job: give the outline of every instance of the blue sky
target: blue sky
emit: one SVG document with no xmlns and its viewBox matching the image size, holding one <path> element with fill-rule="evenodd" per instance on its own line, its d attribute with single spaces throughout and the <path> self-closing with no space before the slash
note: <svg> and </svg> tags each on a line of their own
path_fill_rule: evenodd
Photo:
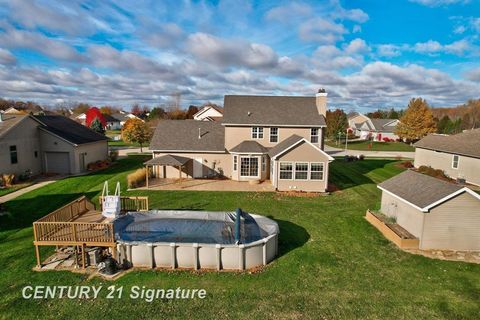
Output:
<svg viewBox="0 0 480 320">
<path fill-rule="evenodd" d="M 0 0 L 0 96 L 5 98 L 31 100 L 50 105 L 88 102 L 97 105 L 111 105 L 127 107 L 134 103 L 171 106 L 174 96 L 180 95 L 183 106 L 211 101 L 222 104 L 224 94 L 313 95 L 321 86 L 329 91 L 329 106 L 366 112 L 371 109 L 405 106 L 411 97 L 422 96 L 435 106 L 452 106 L 480 96 L 480 0 L 384 0 L 266 1 L 106 1 Z"/>
</svg>

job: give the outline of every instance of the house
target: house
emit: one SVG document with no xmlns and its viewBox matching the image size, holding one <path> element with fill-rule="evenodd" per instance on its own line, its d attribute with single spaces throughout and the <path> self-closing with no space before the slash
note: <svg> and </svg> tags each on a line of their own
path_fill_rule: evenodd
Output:
<svg viewBox="0 0 480 320">
<path fill-rule="evenodd" d="M 480 250 L 480 195 L 466 187 L 419 173 L 412 170 L 408 170 L 378 185 L 378 189 L 382 190 L 381 211 L 385 215 L 396 219 L 397 224 L 419 239 L 419 248 L 424 250 L 431 249 L 456 250 Z"/>
<path fill-rule="evenodd" d="M 414 165 L 417 168 L 421 166 L 429 166 L 433 168 L 443 170 L 445 174 L 454 179 L 460 179 L 472 184 L 480 185 L 480 129 L 475 129 L 452 135 L 430 134 L 413 145 L 416 147 Z"/>
<path fill-rule="evenodd" d="M 224 97 L 224 114 L 222 122 L 187 120 L 166 120 L 159 123 L 150 144 L 152 159 L 147 164 L 152 166 L 154 175 L 159 178 L 176 178 L 181 175 L 191 178 L 204 178 L 220 176 L 239 181 L 269 181 L 278 190 L 284 191 L 289 190 L 325 192 L 328 186 L 329 163 L 334 159 L 323 151 L 324 131 L 326 126 L 325 119 L 327 104 L 327 92 L 321 91 L 316 96 L 308 97 L 284 96 L 263 96 L 229 95 Z"/>
<path fill-rule="evenodd" d="M 202 108 L 196 113 L 193 115 L 193 119 L 199 121 L 218 121 L 222 120 L 223 116 L 223 114 L 222 110 L 216 107 L 211 105 L 207 105 Z"/>
<path fill-rule="evenodd" d="M 357 112 L 352 112 L 347 115 L 349 127 L 352 132 L 363 140 L 372 140 L 377 141 L 392 140 L 396 140 L 400 138 L 394 134 L 395 129 L 399 122 L 399 119 L 382 119 L 370 118 L 364 115 Z"/>
<path fill-rule="evenodd" d="M 10 107 L 3 111 L 4 114 L 16 114 L 20 115 L 23 114 L 27 114 L 27 112 L 20 110 L 17 109 L 13 107 Z"/>
<path fill-rule="evenodd" d="M 111 115 L 107 114 L 103 114 L 106 124 L 106 130 L 120 130 L 122 129 L 122 125 L 120 120 L 116 118 Z"/>
<path fill-rule="evenodd" d="M 93 162 L 106 159 L 108 155 L 107 138 L 87 128 L 68 118 L 59 115 L 51 116 L 9 115 L 1 114 L 0 119 L 0 163 L 1 173 L 12 173 L 19 175 L 29 171 L 33 174 L 47 173 L 76 174 L 86 171 L 87 164 Z"/>
<path fill-rule="evenodd" d="M 79 123 L 83 125 L 87 124 L 86 123 L 86 115 L 85 113 L 81 113 L 79 114 L 72 114 L 70 118 Z"/>
</svg>

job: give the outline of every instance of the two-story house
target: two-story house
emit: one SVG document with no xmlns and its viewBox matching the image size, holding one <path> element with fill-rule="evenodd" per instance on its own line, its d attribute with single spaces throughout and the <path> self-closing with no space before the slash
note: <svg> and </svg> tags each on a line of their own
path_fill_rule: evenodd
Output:
<svg viewBox="0 0 480 320">
<path fill-rule="evenodd" d="M 270 180 L 275 189 L 282 191 L 291 190 L 321 192 L 327 191 L 329 163 L 334 159 L 323 151 L 324 133 L 326 125 L 325 118 L 327 106 L 327 93 L 321 90 L 315 96 L 309 97 L 287 96 L 257 96 L 229 95 L 224 97 L 224 114 L 221 122 L 186 120 L 170 120 L 162 121 L 158 124 L 150 145 L 153 159 L 148 162 L 153 168 L 154 176 L 161 178 L 175 178 L 181 175 L 192 178 L 206 178 L 220 176 L 239 181 Z"/>
</svg>

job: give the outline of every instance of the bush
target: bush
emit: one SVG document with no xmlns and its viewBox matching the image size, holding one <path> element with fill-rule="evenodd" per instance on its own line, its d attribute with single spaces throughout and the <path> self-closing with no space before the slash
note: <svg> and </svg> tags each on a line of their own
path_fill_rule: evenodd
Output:
<svg viewBox="0 0 480 320">
<path fill-rule="evenodd" d="M 15 176 L 14 174 L 4 174 L 2 175 L 3 185 L 6 187 L 10 187 L 12 186 L 14 182 Z"/>
<path fill-rule="evenodd" d="M 414 166 L 412 162 L 410 161 L 405 161 L 401 163 L 401 166 L 405 168 L 413 168 Z"/>
<path fill-rule="evenodd" d="M 418 171 L 422 173 L 430 176 L 447 180 L 449 180 L 448 176 L 445 175 L 444 171 L 439 169 L 435 169 L 429 166 L 420 166 L 418 169 Z"/>
<path fill-rule="evenodd" d="M 365 159 L 365 156 L 362 154 L 358 156 L 358 159 L 362 161 Z"/>
<path fill-rule="evenodd" d="M 119 154 L 118 150 L 111 150 L 109 153 L 109 159 L 111 162 L 115 162 L 118 158 Z"/>
<path fill-rule="evenodd" d="M 144 184 L 146 180 L 146 172 L 147 172 L 145 168 L 141 168 L 143 169 L 138 169 L 134 172 L 128 175 L 127 178 L 127 182 L 128 188 L 136 188 L 144 185 Z"/>
<path fill-rule="evenodd" d="M 391 138 L 385 137 L 383 139 L 384 142 L 390 142 L 393 140 L 389 139 Z"/>
</svg>

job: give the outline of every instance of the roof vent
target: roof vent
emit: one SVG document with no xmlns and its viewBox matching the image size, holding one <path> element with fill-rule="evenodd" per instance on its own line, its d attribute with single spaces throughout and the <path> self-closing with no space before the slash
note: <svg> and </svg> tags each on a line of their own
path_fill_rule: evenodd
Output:
<svg viewBox="0 0 480 320">
<path fill-rule="evenodd" d="M 247 113 L 248 117 L 249 116 L 252 114 L 249 110 Z"/>
<path fill-rule="evenodd" d="M 201 139 L 201 128 L 198 128 L 198 139 Z"/>
</svg>

